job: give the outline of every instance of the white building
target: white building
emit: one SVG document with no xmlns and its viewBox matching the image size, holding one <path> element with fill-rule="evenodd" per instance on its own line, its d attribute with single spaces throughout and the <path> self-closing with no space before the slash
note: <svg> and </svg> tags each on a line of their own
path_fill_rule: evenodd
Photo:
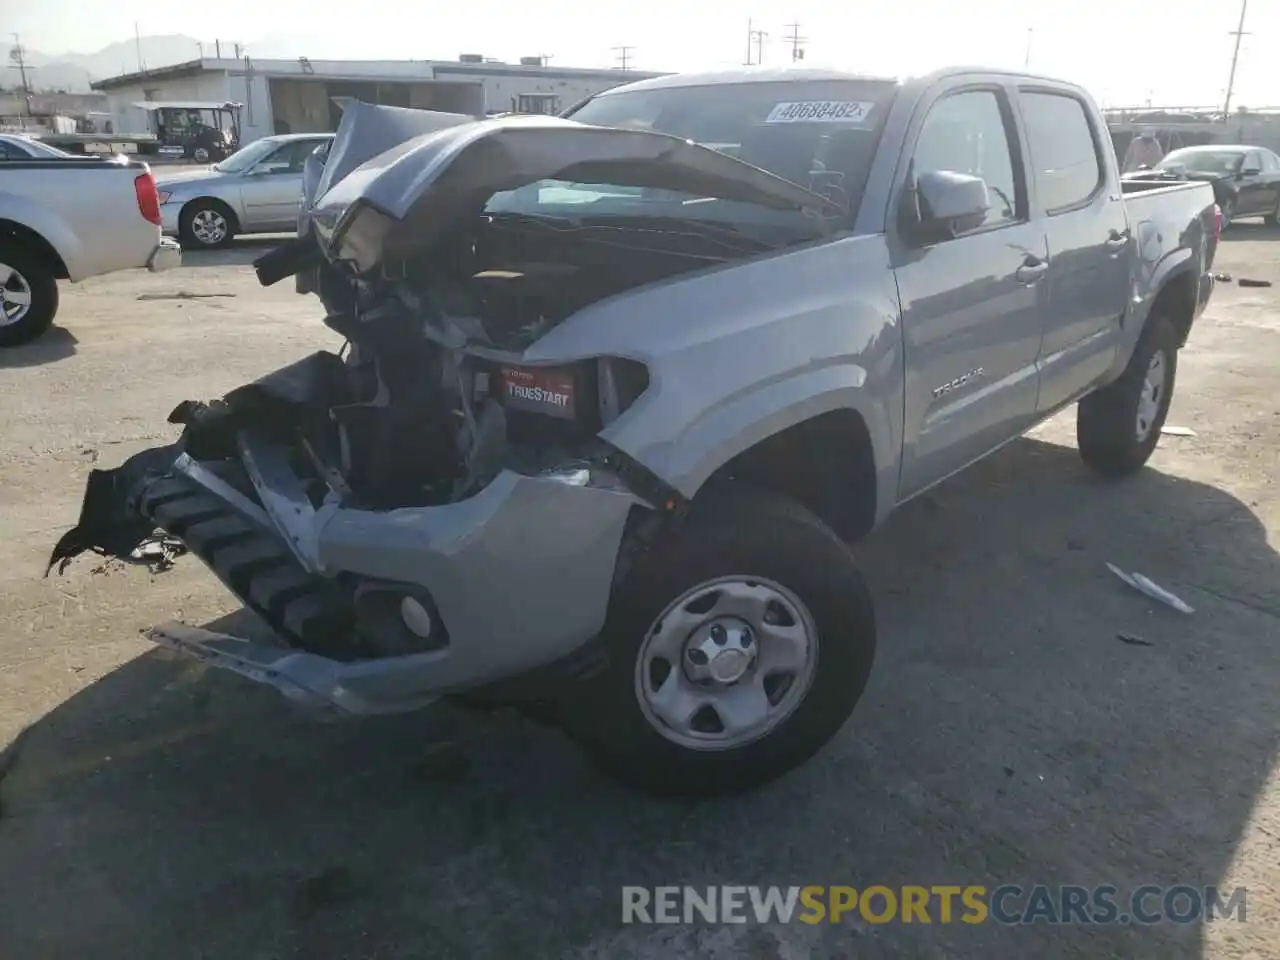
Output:
<svg viewBox="0 0 1280 960">
<path fill-rule="evenodd" d="M 487 112 L 556 113 L 599 91 L 623 83 L 659 75 L 647 72 L 543 66 L 540 58 L 523 58 L 519 65 L 496 62 L 468 54 L 456 61 L 344 61 L 208 58 L 97 81 L 92 88 L 106 94 L 117 135 L 150 132 L 146 112 L 132 105 L 141 101 L 233 102 L 241 104 L 241 144 L 275 133 L 332 131 L 341 115 L 332 98 L 351 97 L 370 102 L 480 115 Z"/>
</svg>

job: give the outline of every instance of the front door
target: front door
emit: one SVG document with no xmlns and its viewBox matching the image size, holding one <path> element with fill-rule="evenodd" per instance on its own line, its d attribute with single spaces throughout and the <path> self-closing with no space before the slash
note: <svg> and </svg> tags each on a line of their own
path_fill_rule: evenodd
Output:
<svg viewBox="0 0 1280 960">
<path fill-rule="evenodd" d="M 1269 213 L 1274 205 L 1268 181 L 1262 169 L 1263 163 L 1260 151 L 1255 150 L 1245 153 L 1238 176 L 1237 187 L 1238 200 L 1235 212 L 1236 217 Z"/>
<path fill-rule="evenodd" d="M 982 226 L 954 238 L 913 250 L 891 235 L 901 305 L 905 350 L 904 444 L 899 497 L 909 497 L 958 470 L 1025 430 L 1034 416 L 1038 386 L 1036 364 L 1041 338 L 1040 312 L 1048 257 L 1043 226 L 1030 217 L 1019 136 L 1007 89 L 1000 80 L 990 84 L 944 89 L 927 104 L 913 141 L 909 177 L 928 171 L 949 171 L 981 176 L 987 185 L 992 205 Z"/>
<path fill-rule="evenodd" d="M 1107 131 L 1096 127 L 1091 109 L 1076 94 L 1060 89 L 1023 87 L 1017 95 L 1028 143 L 1032 212 L 1044 224 L 1049 248 L 1048 302 L 1042 319 L 1044 334 L 1040 355 L 1040 394 L 1037 409 L 1043 415 L 1073 400 L 1099 381 L 1112 368 L 1127 307 L 1135 238 L 1131 235 L 1125 203 L 1118 183 L 1112 181 L 1103 150 Z"/>
<path fill-rule="evenodd" d="M 258 162 L 244 177 L 242 183 L 242 200 L 246 217 L 245 229 L 255 231 L 286 230 L 295 228 L 302 198 L 302 172 L 305 159 L 321 141 L 315 140 L 292 140 L 284 144 Z"/>
</svg>

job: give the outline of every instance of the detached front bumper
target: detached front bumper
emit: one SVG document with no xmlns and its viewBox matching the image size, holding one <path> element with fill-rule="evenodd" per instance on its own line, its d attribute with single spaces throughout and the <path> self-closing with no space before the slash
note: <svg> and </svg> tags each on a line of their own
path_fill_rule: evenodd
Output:
<svg viewBox="0 0 1280 960">
<path fill-rule="evenodd" d="M 149 257 L 146 268 L 153 273 L 163 272 L 180 266 L 182 262 L 182 253 L 180 245 L 174 240 L 162 236 L 159 242 Z"/>
<path fill-rule="evenodd" d="M 354 509 L 331 502 L 315 510 L 301 493 L 302 483 L 275 448 L 242 437 L 240 482 L 228 482 L 224 471 L 180 453 L 159 471 L 152 451 L 145 478 L 130 464 L 92 476 L 79 526 L 62 543 L 102 543 L 102 530 L 127 530 L 112 549 L 155 526 L 182 540 L 248 607 L 262 616 L 291 646 L 271 646 L 174 625 L 157 628 L 152 639 L 281 690 L 290 697 L 362 714 L 411 710 L 441 695 L 513 677 L 565 658 L 597 635 L 604 623 L 620 549 L 631 510 L 648 507 L 608 471 L 584 466 L 533 475 L 505 470 L 475 496 L 452 504 L 381 511 Z M 431 620 L 412 634 L 406 603 Z M 75 554 L 59 545 L 53 560 Z"/>
</svg>

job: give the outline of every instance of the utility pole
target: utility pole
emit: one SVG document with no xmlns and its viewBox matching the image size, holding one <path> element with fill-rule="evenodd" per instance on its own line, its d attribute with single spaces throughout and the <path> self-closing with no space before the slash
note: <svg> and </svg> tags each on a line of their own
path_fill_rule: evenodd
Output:
<svg viewBox="0 0 1280 960">
<path fill-rule="evenodd" d="M 1247 7 L 1247 0 L 1241 0 L 1241 6 L 1238 26 L 1236 31 L 1229 33 L 1235 38 L 1230 70 L 1223 111 L 1224 117 L 1229 118 L 1235 78 L 1242 36 L 1248 35 L 1244 29 Z"/>
<path fill-rule="evenodd" d="M 13 33 L 14 44 L 10 52 L 10 59 L 14 61 L 16 68 L 20 71 L 21 83 L 26 108 L 28 116 L 32 116 L 31 93 L 27 75 L 27 66 L 25 62 L 25 50 L 22 45 L 18 33 Z"/>
<path fill-rule="evenodd" d="M 630 68 L 631 52 L 636 48 L 627 44 L 611 48 L 619 54 L 617 58 L 620 64 L 620 69 L 624 72 Z"/>
<path fill-rule="evenodd" d="M 1031 60 L 1031 56 L 1034 27 L 1028 27 L 1025 51 L 1024 64 L 1024 69 L 1029 69 Z"/>
<path fill-rule="evenodd" d="M 804 59 L 805 52 L 802 44 L 807 43 L 807 38 L 800 35 L 800 23 L 793 23 L 788 25 L 791 32 L 783 37 L 791 44 L 791 61 L 796 62 Z"/>
<path fill-rule="evenodd" d="M 144 61 L 142 55 L 142 51 L 140 39 L 139 23 L 135 20 L 135 45 L 137 60 L 138 72 L 145 72 Z"/>
<path fill-rule="evenodd" d="M 753 21 L 749 18 L 747 37 L 747 53 L 744 65 L 757 65 L 763 62 L 763 41 L 768 35 L 766 31 L 754 29 Z M 755 51 L 753 61 L 753 46 Z"/>
</svg>

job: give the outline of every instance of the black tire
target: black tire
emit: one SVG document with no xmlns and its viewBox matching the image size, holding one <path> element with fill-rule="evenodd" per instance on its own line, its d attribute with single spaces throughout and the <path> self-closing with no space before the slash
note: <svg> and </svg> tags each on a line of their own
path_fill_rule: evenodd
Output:
<svg viewBox="0 0 1280 960">
<path fill-rule="evenodd" d="M 1276 205 L 1272 212 L 1268 214 L 1264 217 L 1264 221 L 1267 226 L 1273 227 L 1280 226 L 1280 198 L 1278 198 Z"/>
<path fill-rule="evenodd" d="M 873 602 L 848 547 L 811 513 L 794 503 L 767 493 L 729 489 L 696 506 L 683 525 L 660 538 L 617 587 L 601 639 L 604 665 L 564 698 L 560 713 L 562 726 L 603 772 L 635 788 L 659 796 L 707 797 L 743 791 L 769 782 L 805 762 L 836 734 L 858 703 L 873 664 L 876 638 Z M 636 689 L 636 665 L 648 626 L 677 598 L 699 584 L 729 576 L 756 577 L 784 587 L 807 608 L 817 632 L 817 660 L 808 690 L 782 722 L 756 740 L 723 750 L 698 749 L 673 742 L 657 730 L 642 711 Z"/>
<path fill-rule="evenodd" d="M 1135 472 L 1145 465 L 1158 443 L 1174 392 L 1179 344 L 1178 332 L 1166 318 L 1153 314 L 1144 329 L 1127 366 L 1118 380 L 1082 399 L 1077 407 L 1077 439 L 1080 455 L 1087 465 L 1103 476 L 1118 477 Z M 1157 354 L 1161 356 L 1165 371 L 1160 395 L 1156 397 L 1155 415 L 1146 421 L 1147 431 L 1142 434 L 1138 422 L 1140 402 L 1144 395 L 1148 370 Z"/>
<path fill-rule="evenodd" d="M 18 319 L 6 323 L 10 307 L 8 300 L 4 301 L 5 318 L 0 318 L 0 347 L 12 347 L 33 341 L 49 329 L 57 312 L 59 303 L 59 291 L 54 269 L 44 258 L 16 241 L 0 241 L 0 272 L 4 272 L 3 282 L 5 291 L 11 294 L 24 293 L 29 295 L 30 304 Z M 3 266 L 11 269 L 12 273 L 4 271 Z"/>
<path fill-rule="evenodd" d="M 183 247 L 189 249 L 205 250 L 221 248 L 227 246 L 235 236 L 236 228 L 235 218 L 227 207 L 218 201 L 210 200 L 196 200 L 183 207 L 179 221 L 179 238 Z M 202 215 L 209 215 L 218 219 L 225 227 L 224 232 L 215 240 L 202 239 L 202 232 L 206 238 L 209 234 L 197 230 L 196 218 Z"/>
</svg>

